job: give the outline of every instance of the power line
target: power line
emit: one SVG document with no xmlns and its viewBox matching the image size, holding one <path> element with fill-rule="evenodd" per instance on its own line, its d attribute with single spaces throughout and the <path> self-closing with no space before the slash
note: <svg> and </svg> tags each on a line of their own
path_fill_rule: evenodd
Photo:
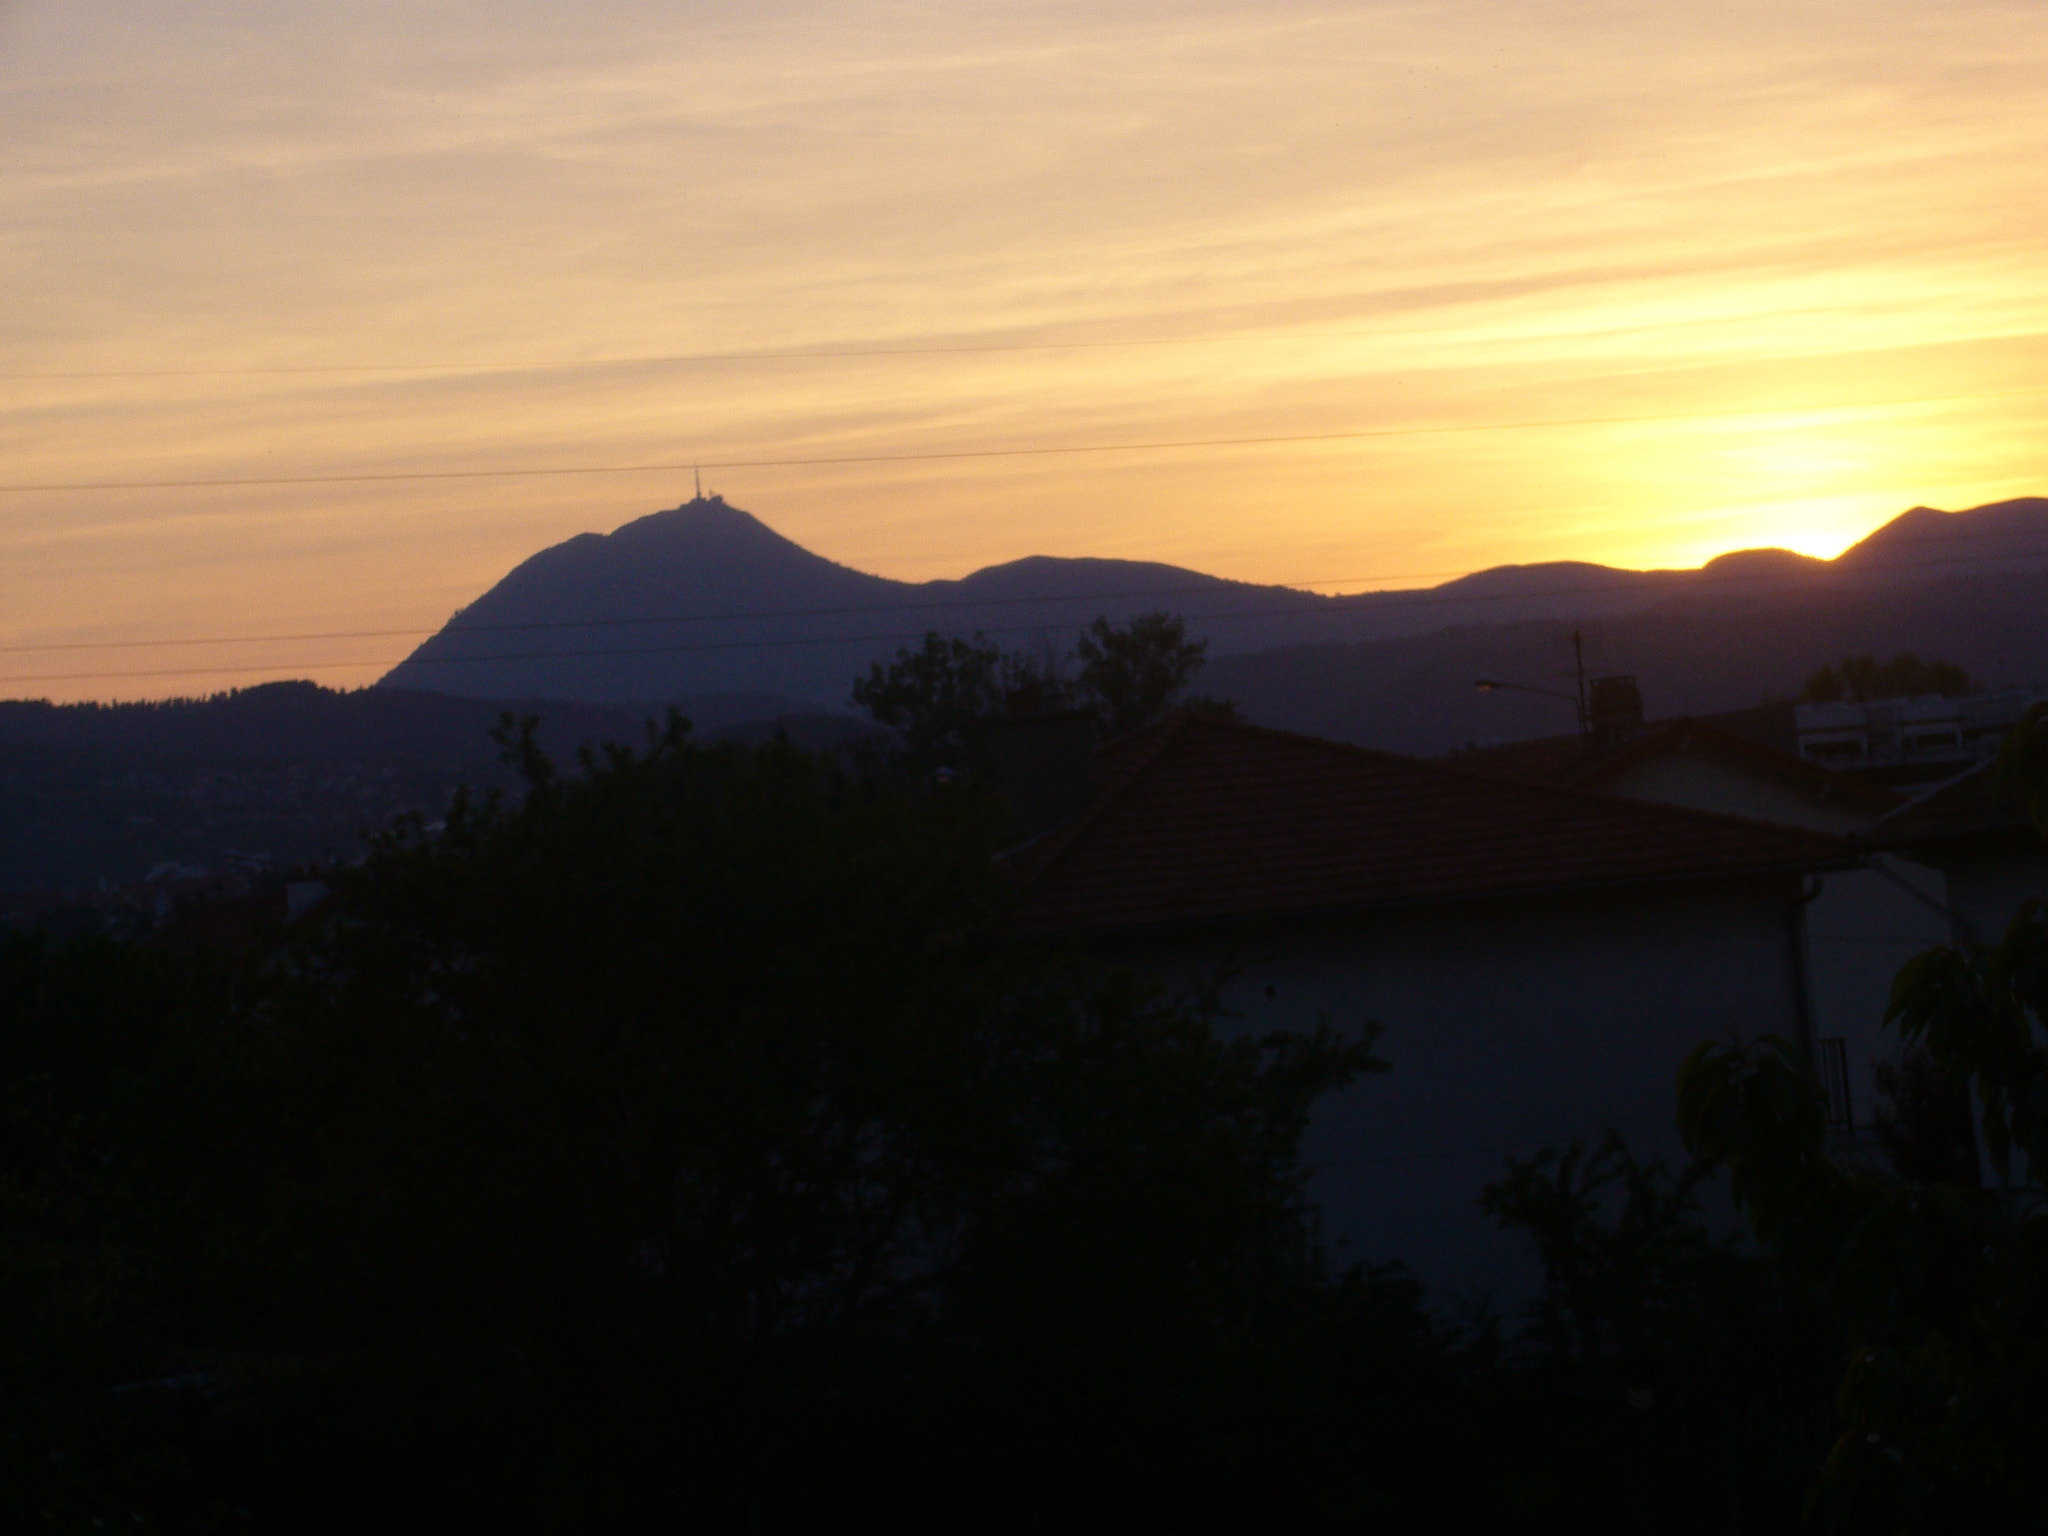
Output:
<svg viewBox="0 0 2048 1536">
<path fill-rule="evenodd" d="M 998 598 L 918 598 L 895 603 L 789 609 L 732 610 L 645 616 L 525 621 L 462 625 L 461 635 L 627 627 L 670 624 L 860 616 L 972 608 L 1000 608 L 1052 603 L 1087 603 L 1214 593 L 1219 586 L 1257 589 L 1290 588 L 1331 601 L 1378 597 L 1382 606 L 1401 601 L 1380 590 L 1346 593 L 1317 593 L 1313 589 L 1381 582 L 1461 579 L 1481 572 L 1462 569 L 1299 579 L 1259 583 L 1216 577 L 1182 585 Z M 27 654 L 210 645 L 295 643 L 339 640 L 425 637 L 440 633 L 442 628 L 425 627 L 64 642 L 0 646 L 0 654 Z M 1971 530 L 1951 533 L 1893 536 L 1886 544 L 1960 543 L 1978 539 L 2012 537 L 2008 530 Z M 1540 594 L 1460 594 L 1445 601 L 1485 601 Z M 1869 565 L 1859 569 L 1917 568 L 1954 562 L 1914 561 L 1901 566 Z M 1691 575 L 1687 585 L 1718 581 L 1723 578 Z M 1962 563 L 1986 557 L 1964 556 Z M 1659 572 L 1630 573 L 1652 577 Z"/>
<path fill-rule="evenodd" d="M 901 603 L 784 610 L 750 610 L 598 619 L 542 620 L 461 626 L 463 635 L 491 633 L 620 627 L 660 624 L 852 616 L 968 608 L 989 608 L 1060 602 L 1099 602 L 1214 592 L 1217 586 L 1310 588 L 1373 581 L 1453 579 L 1470 573 L 1461 570 L 1253 584 L 1221 577 L 1197 584 L 1088 593 L 978 599 L 971 598 L 910 600 Z M 315 632 L 288 634 L 82 642 L 0 646 L 0 654 L 258 643 L 283 643 L 366 638 L 402 638 L 440 633 L 432 628 Z"/>
<path fill-rule="evenodd" d="M 567 650 L 549 650 L 399 658 L 423 664 L 501 663 L 783 649 L 797 646 L 879 644 L 920 640 L 927 630 L 878 634 L 789 637 Z M 1616 589 L 1612 583 L 1503 593 L 1447 594 L 1434 590 L 1412 595 L 1396 593 L 1383 596 L 1375 607 L 1417 607 L 1495 601 L 1515 601 L 1612 594 Z M 222 667 L 186 667 L 0 676 L 0 685 L 30 682 L 106 680 L 155 677 L 232 675 L 279 671 L 277 664 L 251 664 Z M 1344 617 L 1345 610 L 1299 604 L 1180 615 L 1191 622 L 1321 615 Z M 1870 564 L 1857 567 L 1858 572 L 1937 567 L 2013 558 L 2008 554 Z M 1757 578 L 1739 573 L 1722 576 L 1696 576 L 1673 588 L 1674 597 L 1703 586 L 1754 582 Z M 389 668 L 398 664 L 385 658 L 311 663 L 319 669 Z M 977 627 L 982 635 L 1034 634 L 1044 631 L 1044 623 Z M 2048 547 L 2020 552 L 2023 557 L 2048 555 Z M 1797 583 L 1797 577 L 1776 584 L 1780 590 Z M 1164 589 L 1132 595 L 1163 595 Z M 765 618 L 779 615 L 751 614 L 742 617 Z M 1325 605 L 1341 600 L 1321 599 Z"/>
<path fill-rule="evenodd" d="M 58 493 L 102 491 L 236 488 L 558 477 L 744 469 L 838 467 L 873 464 L 979 460 L 1288 445 L 1474 433 L 1752 417 L 1764 415 L 1866 409 L 2048 394 L 2048 386 L 2024 389 L 1776 407 L 1473 423 L 1419 427 L 1362 429 L 1341 432 L 1160 440 L 1103 444 L 1056 445 L 780 458 L 456 470 L 355 472 L 331 474 L 202 477 L 181 479 L 0 483 L 0 493 Z"/>
</svg>

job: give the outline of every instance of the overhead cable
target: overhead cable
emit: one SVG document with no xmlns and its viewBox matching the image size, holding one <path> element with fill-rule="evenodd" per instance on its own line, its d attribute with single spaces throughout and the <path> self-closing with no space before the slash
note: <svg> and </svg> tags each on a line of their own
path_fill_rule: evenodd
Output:
<svg viewBox="0 0 2048 1536">
<path fill-rule="evenodd" d="M 421 665 L 482 664 L 779 649 L 802 646 L 902 643 L 919 640 L 930 630 L 873 634 L 781 637 L 579 649 L 440 655 L 311 662 L 303 665 L 319 670 L 390 668 L 405 660 Z M 1355 595 L 1375 597 L 1372 610 L 1487 602 L 1514 602 L 1566 597 L 1612 595 L 1618 587 L 1612 583 L 1493 593 L 1444 593 L 1440 589 Z M 274 663 L 224 666 L 200 666 L 0 676 L 0 687 L 15 683 L 275 673 L 289 668 Z M 1178 615 L 1190 623 L 1303 616 L 1342 617 L 1361 610 L 1331 607 L 1343 599 L 1319 598 L 1316 605 L 1301 604 Z M 2048 556 L 2048 546 L 2024 551 L 1858 565 L 1854 571 L 1914 570 Z M 1701 586 L 1759 583 L 1755 575 L 1735 573 L 1717 576 L 1693 575 L 1672 584 L 1671 596 L 1679 597 Z M 1038 634 L 1051 627 L 1042 622 L 976 627 L 981 635 Z M 1812 579 L 1803 573 L 1765 586 L 1784 591 Z M 731 617 L 754 619 L 798 616 L 794 614 L 738 614 Z M 1049 600 L 1090 603 L 1102 598 L 1079 596 Z M 1165 595 L 1166 588 L 1133 593 L 1138 596 Z M 687 622 L 682 619 L 626 622 Z M 891 610 L 843 610 L 849 613 Z M 1213 586 L 1199 589 L 1213 595 Z"/>
</svg>

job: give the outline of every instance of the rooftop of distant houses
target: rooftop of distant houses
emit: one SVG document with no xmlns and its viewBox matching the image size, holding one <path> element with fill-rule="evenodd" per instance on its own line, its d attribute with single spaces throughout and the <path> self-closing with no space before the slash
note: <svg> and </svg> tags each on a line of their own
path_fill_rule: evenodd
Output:
<svg viewBox="0 0 2048 1536">
<path fill-rule="evenodd" d="M 1463 750 L 1445 759 L 1473 769 L 1542 782 L 1596 787 L 1647 756 L 1676 749 L 1678 744 L 1830 793 L 1881 815 L 1927 785 L 1943 782 L 1994 757 L 2000 742 L 2030 706 L 2048 695 L 2028 688 L 1950 697 L 1935 696 L 1826 703 L 1777 702 L 1741 710 L 1647 720 L 1633 677 L 1594 678 L 1584 731 Z M 1870 788 L 1894 790 L 1888 801 Z M 1801 781 L 1793 777 L 1799 767 L 1809 770 Z"/>
<path fill-rule="evenodd" d="M 1035 931 L 1096 934 L 1368 911 L 1473 899 L 1794 872 L 1846 864 L 1855 858 L 1851 844 L 1826 834 L 1504 777 L 1200 715 L 1177 714 L 1107 748 L 1098 756 L 1096 790 L 1081 813 L 1013 858 L 1026 890 L 1021 921 Z"/>
</svg>

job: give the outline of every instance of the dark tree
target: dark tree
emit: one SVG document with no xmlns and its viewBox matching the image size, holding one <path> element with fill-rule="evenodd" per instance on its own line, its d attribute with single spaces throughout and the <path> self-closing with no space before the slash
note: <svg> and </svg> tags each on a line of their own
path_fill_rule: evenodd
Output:
<svg viewBox="0 0 2048 1536">
<path fill-rule="evenodd" d="M 877 662 L 852 687 L 852 700 L 876 721 L 899 732 L 914 759 L 929 766 L 980 767 L 984 759 L 981 726 L 1010 712 L 1012 701 L 1035 708 L 1057 705 L 1063 690 L 1049 667 L 1039 660 L 1002 649 L 978 633 L 971 637 L 947 636 L 929 631 L 918 649 L 901 648 L 887 668 Z"/>
<path fill-rule="evenodd" d="M 1397 1287 L 1331 1283 L 1303 1195 L 1295 1146 L 1318 1096 L 1375 1064 L 1364 1041 L 1323 1032 L 1226 1039 L 1203 1000 L 1171 997 L 1128 973 L 1026 946 L 1006 929 L 1001 806 L 969 784 L 936 794 L 895 776 L 861 777 L 790 747 L 699 749 L 676 721 L 640 751 L 610 749 L 561 774 L 522 732 L 505 737 L 527 786 L 519 799 L 457 799 L 439 829 L 403 824 L 339 881 L 322 922 L 238 977 L 186 975 L 173 957 L 0 945 L 8 1076 L 0 1231 L 11 1336 L 42 1351 L 8 1380 L 0 1454 L 36 1448 L 15 1488 L 91 1484 L 79 1518 L 128 1520 L 126 1434 L 148 1432 L 166 1470 L 140 1508 L 223 1496 L 263 1528 L 358 1530 L 396 1502 L 438 1529 L 809 1528 L 854 1509 L 1066 1524 L 1105 1498 L 1168 1513 L 1267 1497 L 1264 1464 L 1290 1467 L 1303 1411 L 1345 1411 L 1299 1386 L 1348 1327 L 1388 1341 L 1422 1324 Z M 79 1407 L 78 1435 L 58 1436 L 51 1402 Z"/>
<path fill-rule="evenodd" d="M 1803 703 L 1860 702 L 1890 698 L 1932 695 L 1955 697 L 1973 692 L 1974 684 L 1962 667 L 1939 659 L 1922 660 L 1908 651 L 1885 662 L 1868 653 L 1845 656 L 1837 664 L 1825 665 L 1808 678 L 1797 698 Z"/>
<path fill-rule="evenodd" d="M 1896 1060 L 1878 1062 L 1875 1069 L 1879 1099 L 1875 1127 L 1879 1142 L 1898 1177 L 1913 1183 L 1972 1185 L 1978 1181 L 1978 1163 L 1968 1086 L 1948 1072 L 1922 1046 L 1904 1050 Z"/>
<path fill-rule="evenodd" d="M 903 647 L 888 666 L 877 663 L 852 685 L 852 700 L 878 722 L 899 732 L 911 760 L 921 767 L 976 771 L 989 768 L 985 729 L 990 721 L 1072 710 L 1093 712 L 1101 733 L 1114 736 L 1145 725 L 1177 705 L 1235 717 L 1234 706 L 1219 700 L 1187 697 L 1187 687 L 1202 665 L 1206 642 L 1188 640 L 1183 619 L 1153 612 L 1118 626 L 1099 616 L 1080 638 L 1072 658 L 1007 651 L 979 634 L 965 638 L 929 632 L 918 649 Z"/>
<path fill-rule="evenodd" d="M 1698 1201 L 1705 1169 L 1674 1171 L 1636 1157 L 1612 1131 L 1591 1148 L 1579 1143 L 1509 1161 L 1507 1176 L 1485 1189 L 1481 1206 L 1503 1226 L 1528 1235 L 1544 1278 L 1516 1339 L 1522 1370 L 1505 1372 L 1497 1387 L 1515 1399 L 1519 1435 L 1538 1439 L 1558 1485 L 1550 1529 L 1720 1531 L 1745 1528 L 1745 1510 L 1772 1523 L 1798 1506 L 1824 1460 L 1832 1430 L 1831 1371 L 1840 1347 L 1811 1286 L 1789 1281 L 1762 1256 L 1708 1227 Z"/>
<path fill-rule="evenodd" d="M 1206 641 L 1190 641 L 1182 618 L 1158 611 L 1140 616 L 1123 626 L 1113 626 L 1104 618 L 1097 618 L 1077 641 L 1078 682 L 1085 697 L 1100 710 L 1105 731 L 1115 737 L 1159 718 L 1179 699 L 1203 664 Z"/>
<path fill-rule="evenodd" d="M 2048 1180 L 2048 905 L 2030 898 L 1997 946 L 1937 947 L 1906 964 L 1894 983 L 1886 1020 L 1947 1085 L 1967 1085 L 1998 1188 L 1978 1188 L 1974 1160 L 1956 1155 L 1907 1170 L 1923 1176 L 1909 1183 L 1838 1163 L 1828 1152 L 1824 1096 L 1795 1046 L 1777 1039 L 1752 1048 L 1707 1044 L 1695 1050 L 1680 1076 L 1680 1127 L 1695 1156 L 1730 1173 L 1734 1195 L 1760 1236 L 1793 1271 L 1822 1286 L 1853 1344 L 1839 1390 L 1844 1429 L 1830 1458 L 1826 1486 L 1844 1520 L 1856 1529 L 1929 1530 L 2001 1522 L 2037 1530 L 2048 1517 L 2048 1466 L 2038 1452 L 2048 1433 L 2048 1223 L 2041 1204 Z M 2038 806 L 2048 757 L 2048 715 L 2038 705 L 2008 740 L 2000 768 Z"/>
</svg>

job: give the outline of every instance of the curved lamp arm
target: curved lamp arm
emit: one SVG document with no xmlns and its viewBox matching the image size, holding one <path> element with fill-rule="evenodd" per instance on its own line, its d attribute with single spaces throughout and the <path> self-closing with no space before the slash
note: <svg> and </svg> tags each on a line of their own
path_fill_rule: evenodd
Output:
<svg viewBox="0 0 2048 1536">
<path fill-rule="evenodd" d="M 1517 691 L 1565 700 L 1573 704 L 1578 715 L 1581 732 L 1585 733 L 1589 728 L 1583 704 L 1577 696 L 1566 692 L 1487 677 L 1475 679 L 1475 687 L 1484 692 L 1502 690 Z"/>
</svg>

